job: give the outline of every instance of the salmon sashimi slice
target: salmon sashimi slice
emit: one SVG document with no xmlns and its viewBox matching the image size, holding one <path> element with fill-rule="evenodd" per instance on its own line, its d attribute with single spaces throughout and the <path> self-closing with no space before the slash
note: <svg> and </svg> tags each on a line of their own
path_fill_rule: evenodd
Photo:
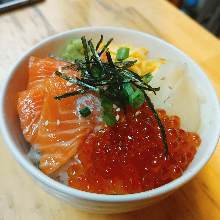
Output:
<svg viewBox="0 0 220 220">
<path fill-rule="evenodd" d="M 60 66 L 63 66 L 68 65 L 64 62 L 58 61 L 52 58 L 44 58 L 30 57 L 29 62 L 29 73 L 28 88 L 32 88 L 32 87 L 37 85 L 43 82 L 45 78 L 47 78 L 51 76 Z"/>
<path fill-rule="evenodd" d="M 23 134 L 26 140 L 31 143 L 33 142 L 38 132 L 39 123 L 43 105 L 45 93 L 45 91 L 44 87 L 40 86 L 34 88 L 20 92 L 18 94 L 18 99 L 17 110 L 19 115 L 21 128 L 23 132 Z"/>
<path fill-rule="evenodd" d="M 35 149 L 41 151 L 41 157 L 39 166 L 42 171 L 48 175 L 54 172 L 66 163 L 70 159 L 74 156 L 79 145 L 83 143 L 85 139 L 94 129 L 98 129 L 102 126 L 101 117 L 101 105 L 99 99 L 95 95 L 91 94 L 75 96 L 60 100 L 54 99 L 54 96 L 67 92 L 69 89 L 64 82 L 54 77 L 46 79 L 45 82 L 46 94 L 41 116 L 41 121 L 38 132 L 38 135 L 34 142 Z M 89 116 L 85 118 L 80 115 L 79 110 L 85 106 L 89 106 L 92 112 Z"/>
<path fill-rule="evenodd" d="M 61 100 L 57 100 L 53 97 L 78 89 L 78 86 L 71 84 L 52 73 L 61 67 L 68 65 L 67 63 L 61 62 L 51 58 L 39 59 L 41 58 L 30 57 L 30 65 L 28 89 L 19 93 L 18 104 L 17 106 L 23 132 L 26 139 L 32 146 L 32 150 L 39 152 L 40 156 L 39 167 L 45 174 L 50 175 L 67 163 L 75 154 L 79 146 L 92 131 L 100 129 L 103 125 L 101 118 L 101 105 L 98 97 L 93 94 L 89 93 L 85 95 L 72 96 Z M 92 113 L 87 117 L 85 118 L 80 115 L 79 110 L 85 106 L 89 107 Z M 64 70 L 66 75 L 79 75 L 79 72 L 71 69 Z"/>
<path fill-rule="evenodd" d="M 24 136 L 28 142 L 32 143 L 34 138 L 35 138 L 38 131 L 39 122 L 42 108 L 44 100 L 45 90 L 44 80 L 52 76 L 54 72 L 57 68 L 62 67 L 69 64 L 50 58 L 43 58 L 31 57 L 29 60 L 29 72 L 28 89 L 24 91 L 18 93 L 18 99 L 17 108 L 20 120 L 21 126 Z M 57 80 L 65 83 L 67 82 L 61 79 L 56 76 L 53 77 L 57 77 Z M 72 71 L 71 75 L 74 75 L 75 71 Z"/>
<path fill-rule="evenodd" d="M 42 108 L 44 103 L 45 95 L 49 93 L 51 96 L 55 96 L 58 94 L 63 94 L 63 93 L 72 91 L 78 87 L 74 86 L 69 86 L 66 81 L 56 76 L 52 77 L 54 78 L 53 83 L 56 83 L 56 91 L 46 90 L 47 85 L 43 83 L 36 85 L 29 89 L 18 93 L 18 99 L 17 110 L 19 115 L 21 127 L 23 132 L 24 136 L 28 142 L 33 143 L 36 136 L 37 135 L 40 122 L 40 117 L 42 112 Z M 48 82 L 50 82 L 50 79 L 48 79 Z"/>
<path fill-rule="evenodd" d="M 29 73 L 28 88 L 34 88 L 32 87 L 37 86 L 40 84 L 44 82 L 44 80 L 50 77 L 57 76 L 53 73 L 57 70 L 60 70 L 60 68 L 69 66 L 72 64 L 65 62 L 61 61 L 51 58 L 43 58 L 31 57 L 29 60 Z M 79 74 L 80 73 L 72 68 L 65 70 L 65 74 L 69 76 L 78 76 Z"/>
</svg>

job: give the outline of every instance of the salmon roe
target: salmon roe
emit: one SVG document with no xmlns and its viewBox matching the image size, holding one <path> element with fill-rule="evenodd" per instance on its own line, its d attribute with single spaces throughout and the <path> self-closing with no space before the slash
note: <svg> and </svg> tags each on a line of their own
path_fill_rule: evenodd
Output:
<svg viewBox="0 0 220 220">
<path fill-rule="evenodd" d="M 164 155 L 164 147 L 160 131 L 157 122 L 148 106 L 145 104 L 138 109 L 133 109 L 129 107 L 126 110 L 126 114 L 121 114 L 118 123 L 112 127 L 107 127 L 97 132 L 92 134 L 88 137 L 83 145 L 79 147 L 77 154 L 77 159 L 68 167 L 69 186 L 85 191 L 107 194 L 125 194 L 141 192 L 155 188 L 165 184 L 179 177 L 193 159 L 197 149 L 201 142 L 200 137 L 195 133 L 187 132 L 180 128 L 180 118 L 176 116 L 168 116 L 164 110 L 158 110 L 159 116 L 165 127 L 169 151 L 168 156 Z"/>
</svg>

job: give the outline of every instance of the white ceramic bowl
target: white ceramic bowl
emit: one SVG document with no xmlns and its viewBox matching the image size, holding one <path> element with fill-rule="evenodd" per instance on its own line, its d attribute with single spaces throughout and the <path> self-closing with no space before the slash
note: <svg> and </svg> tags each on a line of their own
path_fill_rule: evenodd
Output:
<svg viewBox="0 0 220 220">
<path fill-rule="evenodd" d="M 219 137 L 220 129 L 220 112 L 218 99 L 212 86 L 204 73 L 195 62 L 181 51 L 164 41 L 150 35 L 132 30 L 110 27 L 91 27 L 73 30 L 53 36 L 41 42 L 32 48 L 21 57 L 15 64 L 8 74 L 7 79 L 3 82 L 0 103 L 0 120 L 1 130 L 9 149 L 15 158 L 28 173 L 48 192 L 67 201 L 76 207 L 84 210 L 102 213 L 115 213 L 131 211 L 142 208 L 166 196 L 187 182 L 199 172 L 208 161 L 215 149 Z M 94 38 L 98 38 L 100 34 L 104 34 L 105 38 L 114 37 L 116 43 L 129 43 L 133 45 L 149 48 L 152 57 L 165 57 L 170 59 L 174 59 L 186 62 L 198 83 L 202 92 L 204 92 L 204 99 L 202 105 L 203 112 L 205 116 L 205 120 L 202 119 L 201 128 L 199 132 L 202 139 L 202 143 L 192 163 L 181 177 L 161 187 L 148 191 L 140 193 L 124 195 L 105 195 L 85 192 L 68 187 L 50 178 L 45 175 L 31 163 L 27 157 L 27 143 L 25 142 L 20 128 L 19 121 L 16 111 L 16 97 L 17 92 L 25 89 L 27 80 L 28 60 L 31 55 L 43 57 L 58 50 L 67 40 L 73 37 L 80 37 L 83 35 Z"/>
</svg>

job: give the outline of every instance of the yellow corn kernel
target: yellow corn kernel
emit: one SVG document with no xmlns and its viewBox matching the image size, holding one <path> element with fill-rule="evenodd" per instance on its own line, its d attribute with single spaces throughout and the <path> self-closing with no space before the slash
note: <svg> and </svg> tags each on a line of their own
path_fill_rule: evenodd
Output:
<svg viewBox="0 0 220 220">
<path fill-rule="evenodd" d="M 143 60 L 140 65 L 141 72 L 146 74 L 148 69 L 148 61 L 147 60 Z"/>
<path fill-rule="evenodd" d="M 141 58 L 142 60 L 142 57 L 139 52 L 136 51 L 134 52 L 130 55 L 130 57 L 137 58 Z"/>
<path fill-rule="evenodd" d="M 139 48 L 139 49 L 135 51 L 132 53 L 131 54 L 132 57 L 142 59 L 143 60 L 147 58 L 148 51 L 146 50 L 148 49 L 143 48 Z"/>
<path fill-rule="evenodd" d="M 141 74 L 141 70 L 140 69 L 137 65 L 132 65 L 134 66 L 130 67 L 130 70 L 138 74 L 139 76 Z"/>
<path fill-rule="evenodd" d="M 146 74 L 147 73 L 153 72 L 159 68 L 159 64 L 158 61 L 148 61 L 146 65 L 144 70 Z"/>
</svg>

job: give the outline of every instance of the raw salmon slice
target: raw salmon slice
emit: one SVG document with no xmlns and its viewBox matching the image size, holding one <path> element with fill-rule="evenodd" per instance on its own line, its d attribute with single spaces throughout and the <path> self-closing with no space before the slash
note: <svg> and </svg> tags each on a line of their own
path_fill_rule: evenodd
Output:
<svg viewBox="0 0 220 220">
<path fill-rule="evenodd" d="M 67 64 L 50 58 L 42 59 L 32 57 L 30 61 L 30 66 L 28 88 L 27 90 L 19 93 L 18 104 L 17 106 L 23 132 L 26 139 L 32 146 L 34 150 L 40 151 L 41 157 L 40 156 L 39 166 L 42 171 L 47 174 L 51 174 L 61 167 L 73 157 L 78 147 L 93 130 L 100 129 L 103 125 L 100 119 L 101 111 L 101 106 L 98 97 L 92 94 L 71 97 L 60 100 L 55 100 L 53 97 L 78 89 L 78 87 L 69 83 L 53 74 L 56 69 Z M 79 110 L 88 105 L 92 112 L 90 116 L 84 118 L 79 114 Z M 69 75 L 75 75 L 80 73 L 73 70 L 68 70 L 65 72 Z"/>
<path fill-rule="evenodd" d="M 67 86 L 67 82 L 64 80 L 56 76 L 52 77 L 54 78 L 48 79 L 46 85 L 44 82 L 40 84 L 36 85 L 29 89 L 18 93 L 18 101 L 17 108 L 20 120 L 22 130 L 25 137 L 28 142 L 33 143 L 35 138 L 38 131 L 42 109 L 45 99 L 45 95 L 49 93 L 54 99 L 54 96 L 63 94 L 64 93 L 72 91 L 78 87 L 74 86 Z M 47 84 L 52 81 L 52 82 L 56 84 L 56 91 L 53 90 L 53 91 L 46 89 Z"/>
<path fill-rule="evenodd" d="M 34 142 L 35 149 L 40 150 L 41 154 L 40 164 L 39 166 L 42 171 L 47 174 L 51 174 L 67 162 L 76 152 L 78 147 L 92 131 L 102 125 L 100 121 L 101 113 L 101 106 L 98 98 L 92 94 L 71 97 L 61 100 L 55 100 L 54 96 L 67 92 L 70 89 L 66 86 L 66 82 L 60 81 L 60 83 L 56 77 L 45 79 L 45 84 L 46 92 L 44 104 L 42 109 L 41 120 L 38 132 L 38 135 Z M 79 109 L 88 105 L 92 111 L 91 115 L 85 118 L 83 118 L 79 113 Z"/>
<path fill-rule="evenodd" d="M 50 58 L 43 58 L 31 57 L 29 60 L 29 70 L 28 89 L 24 91 L 18 93 L 18 102 L 17 107 L 18 113 L 20 118 L 21 126 L 24 136 L 28 142 L 32 143 L 38 131 L 38 127 L 42 108 L 44 100 L 45 90 L 44 80 L 52 76 L 55 70 L 61 66 L 67 65 L 66 63 L 58 61 L 54 59 Z M 65 80 L 59 79 L 58 80 L 63 81 Z"/>
<path fill-rule="evenodd" d="M 60 66 L 64 66 L 68 64 L 65 63 L 60 61 L 58 61 L 52 58 L 44 58 L 30 57 L 29 62 L 29 73 L 28 88 L 31 88 L 37 85 L 38 85 L 44 81 L 44 79 L 50 77 Z"/>
<path fill-rule="evenodd" d="M 18 101 L 17 108 L 20 120 L 21 128 L 23 132 L 23 134 L 25 138 L 28 142 L 32 143 L 38 132 L 38 128 L 44 99 L 45 91 L 44 87 L 40 86 L 17 93 L 19 94 L 18 95 Z"/>
<path fill-rule="evenodd" d="M 45 79 L 56 76 L 54 73 L 55 71 L 60 69 L 60 67 L 65 67 L 70 65 L 70 63 L 63 62 L 52 58 L 43 58 L 31 57 L 29 60 L 29 73 L 28 88 L 32 88 L 39 85 L 39 84 L 43 83 Z M 65 72 L 68 76 L 74 76 L 79 75 L 79 72 L 73 69 L 66 69 Z"/>
</svg>

